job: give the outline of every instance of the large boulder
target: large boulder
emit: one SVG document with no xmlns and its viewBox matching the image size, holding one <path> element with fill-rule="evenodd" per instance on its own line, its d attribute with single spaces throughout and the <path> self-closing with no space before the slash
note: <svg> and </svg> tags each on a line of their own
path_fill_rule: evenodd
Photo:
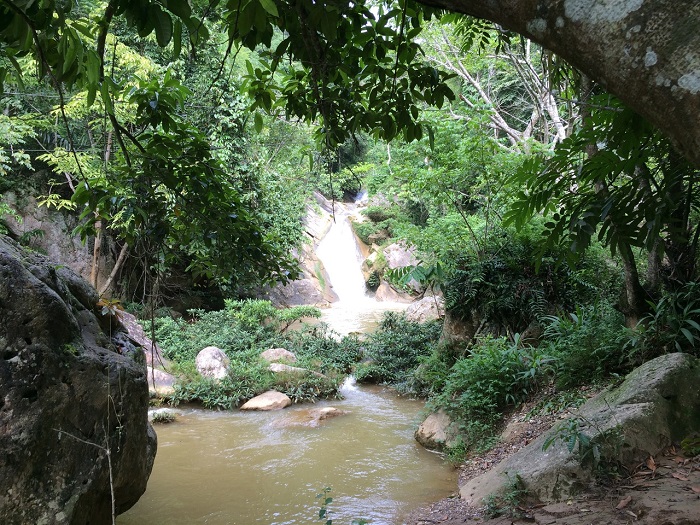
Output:
<svg viewBox="0 0 700 525">
<path fill-rule="evenodd" d="M 415 300 L 410 295 L 396 290 L 386 281 L 382 280 L 375 293 L 375 300 L 381 302 L 409 303 Z"/>
<path fill-rule="evenodd" d="M 441 450 L 453 444 L 455 440 L 455 435 L 451 428 L 452 424 L 450 417 L 441 409 L 439 411 L 428 415 L 415 432 L 414 437 L 424 447 L 431 450 Z"/>
<path fill-rule="evenodd" d="M 147 366 L 147 379 L 149 391 L 149 394 L 158 397 L 163 397 L 172 395 L 174 392 L 174 387 L 176 380 L 175 376 L 160 369 L 155 369 L 150 366 Z"/>
<path fill-rule="evenodd" d="M 419 323 L 423 323 L 439 319 L 444 315 L 444 301 L 442 297 L 432 296 L 426 296 L 419 300 L 414 302 L 408 306 L 405 313 L 408 320 Z"/>
<path fill-rule="evenodd" d="M 646 363 L 629 374 L 620 387 L 602 393 L 589 401 L 571 418 L 541 436 L 529 445 L 503 461 L 490 471 L 469 481 L 460 488 L 461 497 L 472 504 L 478 504 L 487 496 L 505 489 L 509 477 L 520 476 L 529 492 L 544 502 L 561 501 L 582 492 L 593 480 L 594 472 L 588 463 L 582 461 L 575 448 L 572 454 L 565 442 L 573 436 L 583 435 L 591 439 L 588 459 L 594 458 L 592 446 L 603 462 L 619 464 L 631 469 L 642 463 L 650 456 L 654 456 L 673 443 L 679 441 L 700 430 L 700 360 L 686 354 L 676 353 L 660 357 Z M 543 445 L 553 442 L 548 448 Z"/>
<path fill-rule="evenodd" d="M 195 359 L 195 364 L 198 371 L 202 377 L 220 380 L 224 378 L 228 375 L 228 371 L 230 364 L 230 360 L 224 351 L 214 346 L 208 346 L 201 350 L 197 355 Z"/>
<path fill-rule="evenodd" d="M 415 254 L 415 247 L 407 246 L 404 242 L 400 241 L 389 245 L 384 248 L 383 252 L 387 268 L 391 269 L 395 269 L 408 266 L 415 266 L 419 262 Z"/>
<path fill-rule="evenodd" d="M 90 286 L 66 267 L 54 265 L 45 257 L 26 251 L 8 239 L 0 236 L 0 452 L 0 524 L 112 524 L 112 497 L 117 515 L 134 505 L 146 488 L 156 450 L 156 436 L 147 420 L 148 395 L 143 354 L 130 343 L 115 316 L 102 316 L 97 308 L 98 296 Z"/>
<path fill-rule="evenodd" d="M 291 405 L 292 403 L 291 399 L 283 393 L 270 390 L 251 399 L 241 406 L 239 410 L 253 410 L 262 411 L 279 410 Z"/>
<path fill-rule="evenodd" d="M 122 310 L 119 314 L 120 320 L 126 331 L 130 339 L 137 345 L 143 349 L 146 359 L 147 365 L 153 366 L 154 361 L 157 366 L 164 363 L 161 349 L 158 344 L 153 342 L 146 334 L 144 329 L 135 316 Z"/>
</svg>

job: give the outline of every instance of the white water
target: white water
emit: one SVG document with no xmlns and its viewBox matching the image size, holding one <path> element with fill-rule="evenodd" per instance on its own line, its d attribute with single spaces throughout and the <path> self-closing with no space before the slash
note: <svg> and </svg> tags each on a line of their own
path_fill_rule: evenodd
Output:
<svg viewBox="0 0 700 525">
<path fill-rule="evenodd" d="M 363 258 L 348 217 L 356 211 L 356 205 L 335 203 L 335 221 L 330 230 L 322 240 L 316 250 L 316 254 L 323 264 L 329 277 L 331 286 L 339 298 L 330 308 L 323 311 L 322 318 L 335 332 L 344 335 L 354 332 L 366 333 L 373 331 L 386 311 L 404 311 L 408 304 L 376 301 L 372 295 L 367 293 L 361 267 Z"/>
</svg>

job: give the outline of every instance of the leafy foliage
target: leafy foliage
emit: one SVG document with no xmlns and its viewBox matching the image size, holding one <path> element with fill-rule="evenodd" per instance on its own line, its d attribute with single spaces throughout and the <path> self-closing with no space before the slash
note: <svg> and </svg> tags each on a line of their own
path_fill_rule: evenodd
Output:
<svg viewBox="0 0 700 525">
<path fill-rule="evenodd" d="M 393 312 L 387 312 L 381 323 L 378 331 L 370 335 L 368 339 L 364 344 L 365 349 L 364 354 L 367 360 L 357 366 L 354 373 L 356 378 L 359 382 L 381 382 L 390 384 L 402 390 L 409 390 L 409 381 L 415 368 L 419 365 L 421 357 L 429 356 L 441 333 L 441 325 L 436 322 L 421 324 L 406 320 L 404 316 Z"/>
</svg>

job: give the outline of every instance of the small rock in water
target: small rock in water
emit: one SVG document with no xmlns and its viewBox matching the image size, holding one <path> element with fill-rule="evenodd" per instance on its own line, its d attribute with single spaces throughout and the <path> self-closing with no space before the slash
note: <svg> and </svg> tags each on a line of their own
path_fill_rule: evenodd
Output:
<svg viewBox="0 0 700 525">
<path fill-rule="evenodd" d="M 283 409 L 292 404 L 291 399 L 285 394 L 275 391 L 268 391 L 251 399 L 239 408 L 242 410 L 260 410 L 262 411 Z"/>
</svg>

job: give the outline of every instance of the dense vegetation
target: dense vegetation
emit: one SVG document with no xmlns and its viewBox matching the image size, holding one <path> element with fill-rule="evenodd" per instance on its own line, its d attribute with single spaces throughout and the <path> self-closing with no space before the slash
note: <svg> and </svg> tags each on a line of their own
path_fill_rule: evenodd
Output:
<svg viewBox="0 0 700 525">
<path fill-rule="evenodd" d="M 176 400 L 201 399 L 207 406 L 230 407 L 273 385 L 299 400 L 334 395 L 344 374 L 354 370 L 359 379 L 390 383 L 405 392 L 428 396 L 433 407 L 446 409 L 462 432 L 465 451 L 493 431 L 501 413 L 544 388 L 564 389 L 611 378 L 662 352 L 695 351 L 700 337 L 700 308 L 697 304 L 698 174 L 658 131 L 585 76 L 542 48 L 485 23 L 421 8 L 412 2 L 370 4 L 294 3 L 271 0 L 201 3 L 181 0 L 124 2 L 83 2 L 69 10 L 56 2 L 14 2 L 1 5 L 0 81 L 3 111 L 0 117 L 0 192 L 37 193 L 42 205 L 65 210 L 81 218 L 78 232 L 94 244 L 96 257 L 107 234 L 123 254 L 113 273 L 116 296 L 157 306 L 192 290 L 220 299 L 217 311 L 191 311 L 188 320 L 156 319 L 157 337 L 187 379 L 176 392 Z M 339 200 L 362 190 L 370 192 L 364 221 L 354 224 L 359 238 L 377 246 L 368 287 L 382 282 L 442 292 L 449 319 L 469 327 L 465 338 L 449 339 L 438 324 L 418 326 L 396 316 L 387 316 L 379 332 L 365 340 L 337 340 L 318 327 L 284 332 L 286 315 L 265 303 L 239 301 L 257 295 L 263 286 L 293 279 L 298 272 L 292 253 L 303 240 L 302 216 L 311 190 Z M 196 351 L 212 343 L 226 350 L 234 363 L 230 378 L 217 384 L 195 378 L 191 363 Z M 325 376 L 275 377 L 258 361 L 259 351 L 278 345 L 297 352 L 304 366 Z M 382 250 L 399 240 L 416 247 L 421 263 L 411 267 L 389 270 Z M 3 201 L 0 211 L 8 220 L 16 211 Z"/>
</svg>

